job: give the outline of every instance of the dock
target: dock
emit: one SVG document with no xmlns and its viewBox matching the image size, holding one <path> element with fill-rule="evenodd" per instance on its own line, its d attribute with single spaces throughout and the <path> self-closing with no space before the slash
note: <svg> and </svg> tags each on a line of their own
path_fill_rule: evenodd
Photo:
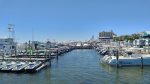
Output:
<svg viewBox="0 0 150 84">
<path fill-rule="evenodd" d="M 0 72 L 4 72 L 19 73 L 33 73 L 41 71 L 42 69 L 51 65 L 51 60 L 55 59 L 56 57 L 58 60 L 59 56 L 60 56 L 71 51 L 75 49 L 92 49 L 92 46 L 78 46 L 78 47 L 76 46 L 68 47 L 64 46 L 66 47 L 53 48 L 46 51 L 48 52 L 44 53 L 44 50 L 40 51 L 43 53 L 41 54 L 37 54 L 36 55 L 37 51 L 33 52 L 35 53 L 33 54 L 32 55 L 26 52 L 22 52 L 18 54 L 14 54 L 10 56 L 5 57 L 1 56 L 0 57 L 0 63 L 1 65 Z M 13 64 L 10 63 L 14 62 L 13 63 Z"/>
</svg>

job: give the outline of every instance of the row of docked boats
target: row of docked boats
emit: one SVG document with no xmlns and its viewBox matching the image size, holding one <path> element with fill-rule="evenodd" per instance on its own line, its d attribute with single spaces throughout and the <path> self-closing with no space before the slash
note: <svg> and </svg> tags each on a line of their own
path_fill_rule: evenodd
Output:
<svg viewBox="0 0 150 84">
<path fill-rule="evenodd" d="M 101 46 L 94 49 L 96 49 L 96 50 L 99 54 L 105 56 L 103 55 L 108 55 L 109 53 L 109 52 L 108 48 L 105 48 Z"/>
<path fill-rule="evenodd" d="M 32 54 L 31 56 L 31 52 L 26 52 L 25 50 L 23 51 L 16 51 L 18 52 L 17 55 L 13 55 L 9 57 L 1 58 L 0 59 L 0 72 L 27 72 L 29 73 L 36 72 L 47 66 L 51 64 L 50 62 L 52 61 L 49 61 L 59 55 L 66 53 L 72 50 L 72 48 L 66 47 L 65 48 L 63 47 L 61 48 L 56 48 L 49 50 L 38 50 L 38 52 L 36 51 L 32 52 Z"/>
<path fill-rule="evenodd" d="M 119 56 L 118 60 L 116 56 L 112 56 L 106 55 L 101 59 L 101 63 L 110 65 L 111 66 L 118 66 L 116 65 L 124 67 L 122 66 L 150 66 L 150 55 L 141 55 L 133 56 L 135 55 L 127 56 Z"/>
<path fill-rule="evenodd" d="M 95 49 L 99 51 L 97 52 L 100 52 L 101 55 L 104 55 L 103 56 L 100 61 L 101 61 L 102 64 L 106 64 L 112 66 L 123 66 L 121 67 L 126 66 L 150 66 L 150 54 L 148 53 L 143 52 L 146 51 L 142 48 L 133 47 L 129 48 L 114 49 L 104 48 L 106 47 L 102 47 L 100 48 Z M 101 54 L 105 51 L 106 52 L 108 53 L 103 54 Z"/>
<path fill-rule="evenodd" d="M 0 71 L 3 72 L 35 72 L 37 68 L 41 66 L 42 64 L 42 62 L 40 61 L 32 61 L 34 62 L 29 61 L 23 62 L 25 61 L 15 61 L 17 62 L 13 61 L 1 61 L 0 64 Z"/>
</svg>

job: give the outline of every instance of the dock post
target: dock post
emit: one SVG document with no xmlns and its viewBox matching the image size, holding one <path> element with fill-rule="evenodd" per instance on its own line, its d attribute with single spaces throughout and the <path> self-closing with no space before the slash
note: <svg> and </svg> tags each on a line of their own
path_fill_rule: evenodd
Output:
<svg viewBox="0 0 150 84">
<path fill-rule="evenodd" d="M 47 60 L 47 49 L 45 49 L 45 60 Z"/>
<path fill-rule="evenodd" d="M 110 50 L 109 46 L 108 48 L 108 52 Z"/>
<path fill-rule="evenodd" d="M 141 67 L 143 70 L 143 57 L 141 57 Z"/>
<path fill-rule="evenodd" d="M 4 62 L 4 53 L 2 53 L 2 59 Z"/>
<path fill-rule="evenodd" d="M 117 68 L 119 68 L 119 65 L 118 58 L 119 60 L 118 49 L 116 53 L 117 53 L 116 60 L 117 58 Z"/>
<path fill-rule="evenodd" d="M 15 47 L 15 59 L 17 59 L 17 51 Z"/>
<path fill-rule="evenodd" d="M 57 55 L 56 56 L 58 61 L 58 49 L 57 51 Z"/>
<path fill-rule="evenodd" d="M 51 54 L 49 54 L 50 65 L 51 67 Z"/>
</svg>

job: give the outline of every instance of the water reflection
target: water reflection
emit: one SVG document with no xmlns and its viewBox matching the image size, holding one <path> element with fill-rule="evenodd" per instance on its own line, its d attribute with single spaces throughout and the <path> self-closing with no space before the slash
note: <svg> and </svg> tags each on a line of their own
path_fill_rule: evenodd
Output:
<svg viewBox="0 0 150 84">
<path fill-rule="evenodd" d="M 105 71 L 113 76 L 115 76 L 115 84 L 121 84 L 119 83 L 124 84 L 144 84 L 142 83 L 147 84 L 149 84 L 150 82 L 150 81 L 148 81 L 150 76 L 147 74 L 150 74 L 150 67 L 144 67 L 143 69 L 140 67 L 121 67 L 119 68 L 113 67 L 106 65 L 101 64 L 101 66 Z"/>
</svg>

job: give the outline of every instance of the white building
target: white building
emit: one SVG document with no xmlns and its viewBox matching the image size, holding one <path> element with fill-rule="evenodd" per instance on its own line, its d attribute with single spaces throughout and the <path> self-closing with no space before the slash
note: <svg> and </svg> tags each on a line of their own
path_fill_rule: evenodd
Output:
<svg viewBox="0 0 150 84">
<path fill-rule="evenodd" d="M 1 50 L 0 54 L 3 54 L 5 56 L 10 56 L 10 55 L 15 53 L 16 45 L 16 43 L 15 43 L 13 38 L 0 38 L 0 52 Z"/>
<path fill-rule="evenodd" d="M 150 31 L 143 31 L 145 32 L 141 32 L 140 35 L 141 38 L 140 39 L 136 39 L 133 41 L 133 45 L 136 46 L 140 46 L 141 47 L 146 46 L 150 46 Z"/>
</svg>

